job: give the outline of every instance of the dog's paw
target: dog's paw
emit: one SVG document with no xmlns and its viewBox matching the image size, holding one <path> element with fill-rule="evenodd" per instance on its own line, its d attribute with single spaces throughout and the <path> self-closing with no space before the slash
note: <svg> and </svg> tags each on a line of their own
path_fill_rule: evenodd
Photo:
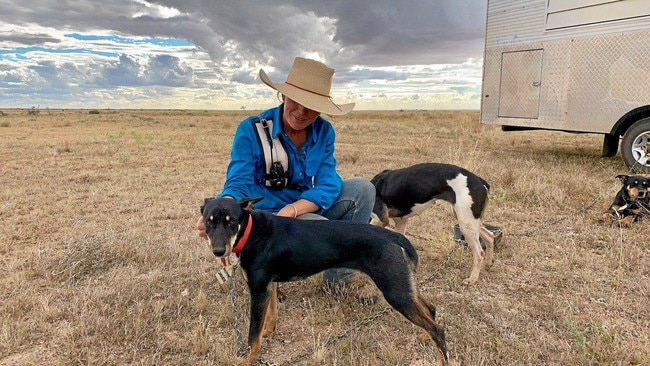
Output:
<svg viewBox="0 0 650 366">
<path fill-rule="evenodd" d="M 463 284 L 467 286 L 471 286 L 475 285 L 478 281 L 478 277 L 474 278 L 473 277 L 469 277 L 463 281 Z"/>
<path fill-rule="evenodd" d="M 493 255 L 488 255 L 485 257 L 484 264 L 486 268 L 488 268 L 492 266 L 493 266 L 494 262 L 495 262 L 494 257 Z"/>
<path fill-rule="evenodd" d="M 632 225 L 635 221 L 635 217 L 632 215 L 628 216 L 627 216 L 619 220 L 618 222 L 620 226 L 628 228 L 632 226 Z"/>
<path fill-rule="evenodd" d="M 613 214 L 610 212 L 605 212 L 598 217 L 598 221 L 603 223 L 608 222 L 612 222 L 617 220 L 617 217 Z"/>
</svg>

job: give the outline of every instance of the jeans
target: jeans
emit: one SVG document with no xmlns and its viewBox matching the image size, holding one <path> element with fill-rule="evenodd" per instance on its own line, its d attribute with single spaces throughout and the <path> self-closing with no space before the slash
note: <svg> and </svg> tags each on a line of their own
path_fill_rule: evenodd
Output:
<svg viewBox="0 0 650 366">
<path fill-rule="evenodd" d="M 375 188 L 370 181 L 358 177 L 343 180 L 342 189 L 340 194 L 330 208 L 326 210 L 321 215 L 310 213 L 301 215 L 297 218 L 308 220 L 339 220 L 369 223 L 375 199 Z M 354 270 L 343 268 L 326 269 L 323 273 L 323 282 L 327 285 L 333 285 L 344 284 L 352 277 Z"/>
</svg>

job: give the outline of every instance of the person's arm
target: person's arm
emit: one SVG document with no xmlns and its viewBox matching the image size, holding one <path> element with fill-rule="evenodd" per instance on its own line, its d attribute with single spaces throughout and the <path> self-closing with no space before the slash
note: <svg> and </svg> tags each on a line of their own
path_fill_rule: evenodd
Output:
<svg viewBox="0 0 650 366">
<path fill-rule="evenodd" d="M 292 217 L 296 217 L 306 213 L 316 212 L 321 208 L 314 203 L 304 199 L 300 199 L 293 203 L 287 205 L 277 212 L 277 216 Z"/>
<path fill-rule="evenodd" d="M 237 200 L 247 196 L 252 191 L 255 184 L 255 173 L 256 163 L 259 158 L 259 151 L 254 151 L 253 146 L 257 146 L 257 142 L 253 124 L 249 119 L 245 119 L 238 127 L 234 137 L 230 153 L 231 159 L 227 169 L 226 179 L 221 193 L 216 197 L 222 197 L 229 196 Z"/>
</svg>

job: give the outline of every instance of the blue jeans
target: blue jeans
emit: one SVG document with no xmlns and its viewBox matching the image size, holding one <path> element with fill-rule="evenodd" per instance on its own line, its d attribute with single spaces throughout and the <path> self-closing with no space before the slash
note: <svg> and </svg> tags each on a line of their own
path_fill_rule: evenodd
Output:
<svg viewBox="0 0 650 366">
<path fill-rule="evenodd" d="M 309 220 L 321 220 L 325 219 L 351 221 L 369 224 L 375 198 L 375 188 L 370 181 L 358 177 L 343 180 L 342 189 L 340 194 L 330 208 L 326 210 L 320 215 L 311 213 L 300 215 L 299 218 Z M 343 284 L 351 277 L 355 270 L 345 268 L 326 269 L 323 273 L 323 282 L 328 285 Z"/>
</svg>

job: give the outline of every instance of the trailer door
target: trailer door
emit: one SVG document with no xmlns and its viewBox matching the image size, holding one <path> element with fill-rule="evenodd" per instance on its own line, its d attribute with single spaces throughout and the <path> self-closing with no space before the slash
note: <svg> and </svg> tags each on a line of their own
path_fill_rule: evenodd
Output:
<svg viewBox="0 0 650 366">
<path fill-rule="evenodd" d="M 506 52 L 502 52 L 499 107 L 499 117 L 512 118 L 516 118 L 537 119 L 539 115 L 539 108 L 541 84 L 542 61 L 543 49 L 535 49 L 522 51 Z"/>
</svg>

